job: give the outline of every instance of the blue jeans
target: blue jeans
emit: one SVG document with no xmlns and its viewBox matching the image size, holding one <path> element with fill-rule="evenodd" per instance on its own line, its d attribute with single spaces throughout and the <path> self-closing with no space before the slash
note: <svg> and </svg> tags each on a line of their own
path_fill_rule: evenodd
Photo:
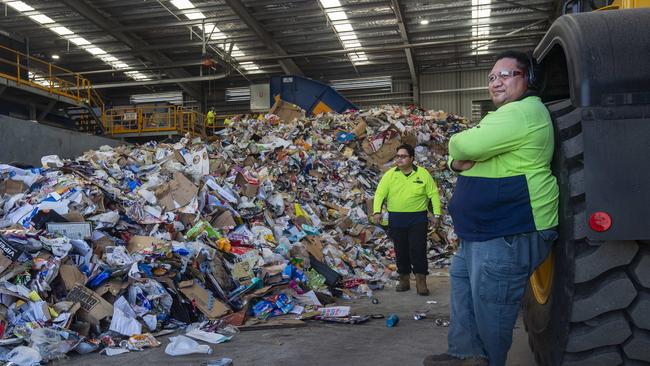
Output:
<svg viewBox="0 0 650 366">
<path fill-rule="evenodd" d="M 448 335 L 448 353 L 459 358 L 488 357 L 490 366 L 501 366 L 506 364 L 507 354 L 512 342 L 512 334 L 528 278 L 547 256 L 553 243 L 557 237 L 556 230 L 544 230 L 536 232 L 513 235 L 480 242 L 461 241 L 460 247 L 452 259 L 450 270 L 451 284 L 451 305 L 450 327 Z"/>
</svg>

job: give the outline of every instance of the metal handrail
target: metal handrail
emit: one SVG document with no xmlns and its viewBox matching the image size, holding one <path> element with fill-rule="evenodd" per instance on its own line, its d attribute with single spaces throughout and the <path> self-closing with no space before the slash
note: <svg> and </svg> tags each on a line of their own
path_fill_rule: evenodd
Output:
<svg viewBox="0 0 650 366">
<path fill-rule="evenodd" d="M 72 99 L 77 102 L 86 104 L 89 108 L 98 108 L 101 116 L 104 110 L 104 103 L 102 97 L 94 90 L 90 81 L 79 74 L 64 68 L 23 53 L 13 49 L 0 45 L 0 52 L 4 51 L 12 59 L 0 58 L 0 76 L 13 81 L 18 85 L 24 85 L 32 87 L 48 92 L 49 94 L 63 96 Z"/>
<path fill-rule="evenodd" d="M 204 132 L 197 123 L 198 112 L 180 106 L 170 105 L 165 106 L 153 105 L 144 105 L 142 106 L 121 106 L 105 110 L 103 117 L 106 133 L 113 136 L 117 136 L 131 134 L 144 135 L 165 132 L 176 132 L 182 134 L 189 134 L 193 136 L 204 136 Z"/>
</svg>

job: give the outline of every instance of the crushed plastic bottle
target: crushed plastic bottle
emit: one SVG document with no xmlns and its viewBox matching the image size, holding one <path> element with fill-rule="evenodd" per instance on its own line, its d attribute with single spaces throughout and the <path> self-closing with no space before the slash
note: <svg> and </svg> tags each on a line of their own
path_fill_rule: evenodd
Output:
<svg viewBox="0 0 650 366">
<path fill-rule="evenodd" d="M 229 358 L 218 358 L 220 359 L 216 359 L 208 361 L 204 363 L 202 363 L 202 366 L 233 366 L 233 360 Z"/>
<path fill-rule="evenodd" d="M 399 317 L 395 314 L 390 314 L 386 320 L 386 326 L 389 327 L 395 327 L 399 322 Z"/>
</svg>

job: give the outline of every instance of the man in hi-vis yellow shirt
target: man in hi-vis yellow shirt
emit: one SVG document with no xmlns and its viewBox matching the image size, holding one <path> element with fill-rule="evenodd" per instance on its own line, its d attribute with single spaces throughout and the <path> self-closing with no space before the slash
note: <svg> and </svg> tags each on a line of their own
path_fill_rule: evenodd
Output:
<svg viewBox="0 0 650 366">
<path fill-rule="evenodd" d="M 381 210 L 385 200 L 387 204 L 389 234 L 394 243 L 397 269 L 399 276 L 399 282 L 396 288 L 398 292 L 410 290 L 410 273 L 415 273 L 417 294 L 425 296 L 429 294 L 425 278 L 428 273 L 427 252 L 427 234 L 429 221 L 435 228 L 441 211 L 437 186 L 427 170 L 414 164 L 414 149 L 411 145 L 405 144 L 398 147 L 395 161 L 397 166 L 389 170 L 383 175 L 375 192 L 373 207 L 373 221 L 378 224 L 381 220 Z M 427 209 L 430 201 L 433 209 L 433 216 L 429 219 Z"/>
</svg>

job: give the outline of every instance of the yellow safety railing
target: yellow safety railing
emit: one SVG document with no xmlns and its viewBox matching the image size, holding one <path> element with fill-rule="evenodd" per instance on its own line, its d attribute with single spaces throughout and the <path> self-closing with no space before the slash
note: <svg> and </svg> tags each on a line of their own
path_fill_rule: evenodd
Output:
<svg viewBox="0 0 650 366">
<path fill-rule="evenodd" d="M 109 109 L 105 111 L 103 117 L 105 133 L 114 136 L 130 134 L 144 135 L 143 136 L 167 132 L 177 132 L 183 134 L 189 133 L 193 136 L 203 134 L 197 123 L 199 113 L 181 106 L 169 105 L 162 106 L 154 105 L 142 105 L 140 106 L 122 106 Z"/>
<path fill-rule="evenodd" d="M 90 81 L 79 74 L 53 64 L 25 54 L 7 47 L 0 45 L 0 76 L 13 81 L 18 85 L 23 85 L 33 87 L 47 92 L 50 94 L 64 96 L 72 99 L 80 103 L 84 103 L 93 108 L 98 108 L 101 114 L 104 109 L 104 103 L 101 96 L 93 89 Z"/>
</svg>

